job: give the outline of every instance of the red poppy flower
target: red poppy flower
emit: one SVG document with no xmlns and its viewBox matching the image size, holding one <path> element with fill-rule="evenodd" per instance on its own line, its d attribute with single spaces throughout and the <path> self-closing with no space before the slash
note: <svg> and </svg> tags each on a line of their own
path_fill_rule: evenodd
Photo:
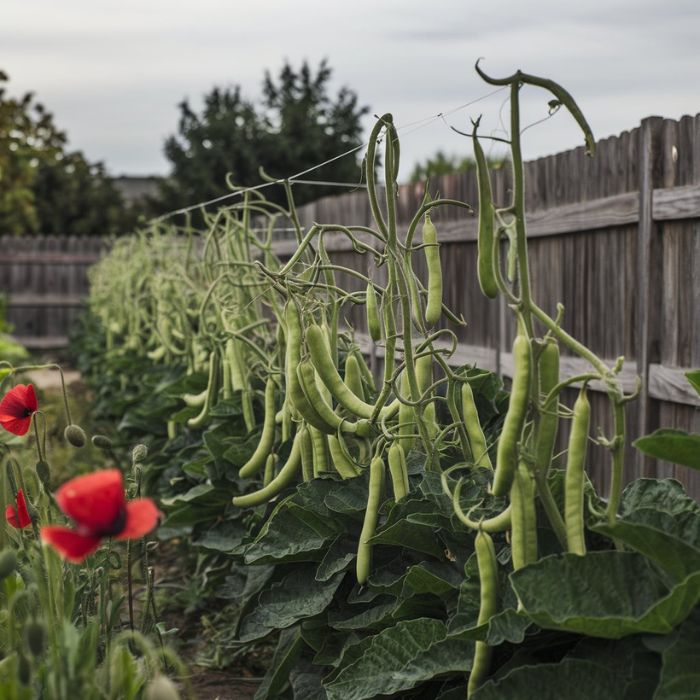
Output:
<svg viewBox="0 0 700 700">
<path fill-rule="evenodd" d="M 33 385 L 18 384 L 8 392 L 0 402 L 0 423 L 7 431 L 20 436 L 26 434 L 30 428 L 32 414 L 37 411 L 38 405 Z"/>
<path fill-rule="evenodd" d="M 28 512 L 24 495 L 23 490 L 20 489 L 17 494 L 16 501 L 16 510 L 14 505 L 8 504 L 6 508 L 5 514 L 7 522 L 14 528 L 21 529 L 31 525 L 31 518 Z"/>
<path fill-rule="evenodd" d="M 122 474 L 118 469 L 109 469 L 74 478 L 61 486 L 55 496 L 60 509 L 75 522 L 75 527 L 48 526 L 41 529 L 42 540 L 50 544 L 64 557 L 70 561 L 79 563 L 99 548 L 102 539 L 109 538 L 120 540 L 139 538 L 151 531 L 157 524 L 159 513 L 153 501 L 147 497 L 126 502 Z"/>
</svg>

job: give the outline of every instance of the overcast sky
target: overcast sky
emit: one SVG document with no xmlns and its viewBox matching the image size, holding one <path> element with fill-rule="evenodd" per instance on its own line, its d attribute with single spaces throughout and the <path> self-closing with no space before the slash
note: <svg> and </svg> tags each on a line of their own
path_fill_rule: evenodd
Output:
<svg viewBox="0 0 700 700">
<path fill-rule="evenodd" d="M 162 153 L 163 140 L 176 129 L 179 102 L 187 96 L 196 107 L 211 86 L 240 84 L 246 97 L 257 98 L 265 68 L 277 73 L 286 58 L 297 68 L 305 58 L 314 66 L 326 56 L 334 72 L 333 90 L 347 84 L 374 113 L 392 112 L 398 126 L 455 108 L 492 90 L 473 73 L 474 60 L 484 56 L 483 69 L 499 77 L 518 69 L 556 79 L 574 95 L 599 139 L 636 126 L 642 118 L 653 114 L 673 118 L 700 112 L 700 0 L 589 0 L 583 4 L 556 0 L 481 2 L 466 0 L 263 0 L 251 1 L 213 0 L 2 0 L 0 31 L 0 67 L 10 74 L 10 94 L 33 90 L 69 135 L 71 147 L 82 149 L 90 160 L 103 160 L 111 174 L 166 174 L 168 167 Z M 466 155 L 471 153 L 467 140 L 451 132 L 441 119 L 402 137 L 402 174 L 437 150 Z M 523 148 L 527 159 L 580 146 L 582 139 L 571 119 L 563 112 L 527 132 Z M 497 129 L 504 92 L 450 115 L 447 121 L 465 129 L 469 117 L 482 113 L 485 130 Z M 529 87 L 523 94 L 523 118 L 525 122 L 546 116 L 547 98 L 543 92 Z"/>
</svg>

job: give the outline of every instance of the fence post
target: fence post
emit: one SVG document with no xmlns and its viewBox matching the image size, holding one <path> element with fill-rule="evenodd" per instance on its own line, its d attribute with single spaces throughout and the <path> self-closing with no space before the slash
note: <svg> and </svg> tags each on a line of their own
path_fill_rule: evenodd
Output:
<svg viewBox="0 0 700 700">
<path fill-rule="evenodd" d="M 638 309 L 635 332 L 636 342 L 637 372 L 643 382 L 638 402 L 639 409 L 636 433 L 641 436 L 650 431 L 650 401 L 648 388 L 649 370 L 651 348 L 656 332 L 652 327 L 654 312 L 654 298 L 659 291 L 658 284 L 658 254 L 659 244 L 654 234 L 653 205 L 653 192 L 658 176 L 658 160 L 659 144 L 663 119 L 659 117 L 649 117 L 642 121 L 638 133 L 639 217 L 637 243 L 637 270 L 638 288 L 637 301 Z M 638 476 L 652 476 L 653 463 L 640 452 L 636 452 Z"/>
</svg>

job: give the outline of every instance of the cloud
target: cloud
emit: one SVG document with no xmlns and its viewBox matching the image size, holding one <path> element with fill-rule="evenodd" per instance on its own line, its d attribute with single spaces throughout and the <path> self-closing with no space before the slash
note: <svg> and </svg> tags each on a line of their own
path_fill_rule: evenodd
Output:
<svg viewBox="0 0 700 700">
<path fill-rule="evenodd" d="M 195 106 L 212 85 L 240 84 L 248 97 L 258 96 L 264 69 L 277 70 L 286 58 L 296 65 L 306 58 L 314 65 L 327 56 L 334 71 L 333 86 L 349 85 L 374 112 L 392 111 L 400 125 L 455 107 L 491 91 L 472 70 L 476 57 L 485 56 L 483 68 L 493 75 L 507 75 L 517 68 L 556 79 L 573 93 L 599 136 L 635 127 L 643 117 L 653 113 L 674 117 L 698 111 L 695 87 L 700 48 L 696 35 L 700 20 L 698 0 L 676 0 L 666 3 L 649 0 L 590 0 L 582 5 L 555 0 L 504 0 L 490 4 L 449 0 L 355 0 L 351 5 L 325 0 L 261 0 L 256 3 L 234 3 L 229 0 L 116 0 L 56 2 L 52 0 L 4 0 L 0 42 L 12 92 L 35 91 L 70 135 L 72 145 L 101 160 L 114 172 L 149 173 L 168 169 L 161 152 L 163 139 L 177 127 L 177 103 L 187 96 Z M 468 152 L 468 144 L 438 120 L 405 136 L 402 174 L 407 174 L 415 161 L 427 158 L 439 148 L 448 152 Z M 562 114 L 526 132 L 525 155 L 533 157 L 577 146 L 581 138 L 571 119 Z M 486 129 L 499 129 L 500 94 L 450 116 L 449 122 L 464 128 L 469 117 L 483 113 Z M 541 90 L 523 90 L 523 118 L 534 122 L 546 113 L 546 96 Z"/>
</svg>

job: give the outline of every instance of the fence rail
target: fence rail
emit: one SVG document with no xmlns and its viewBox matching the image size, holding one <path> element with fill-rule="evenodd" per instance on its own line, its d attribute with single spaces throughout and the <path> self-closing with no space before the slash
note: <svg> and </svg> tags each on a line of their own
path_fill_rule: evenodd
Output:
<svg viewBox="0 0 700 700">
<path fill-rule="evenodd" d="M 565 306 L 564 328 L 612 364 L 619 355 L 627 357 L 620 374 L 626 390 L 632 390 L 639 375 L 643 385 L 639 400 L 631 406 L 628 429 L 631 439 L 663 425 L 700 432 L 700 402 L 685 380 L 684 371 L 700 364 L 700 116 L 671 120 L 650 116 L 637 128 L 599 142 L 595 158 L 586 157 L 583 147 L 525 163 L 527 220 L 533 296 L 549 314 L 558 300 Z M 106 247 L 99 239 L 67 237 L 12 238 L 0 236 L 0 289 L 9 295 L 9 318 L 17 335 L 32 348 L 61 347 L 88 291 L 87 270 Z M 509 378 L 513 369 L 510 349 L 515 331 L 503 301 L 485 299 L 479 291 L 476 274 L 476 215 L 465 216 L 463 209 L 444 207 L 432 217 L 438 227 L 445 283 L 444 303 L 467 320 L 467 326 L 451 326 L 460 341 L 453 361 L 464 364 L 473 363 Z M 372 217 L 364 191 L 323 199 L 300 208 L 299 217 L 305 227 L 314 222 L 371 225 Z M 626 456 L 627 476 L 673 476 L 682 480 L 693 494 L 700 497 L 700 473 L 643 458 L 630 447 Z M 477 205 L 477 183 L 473 172 L 444 176 L 431 183 L 431 192 Z M 333 259 L 341 265 L 352 266 L 382 282 L 384 271 L 372 267 L 366 256 L 358 256 L 341 233 L 326 238 Z M 397 203 L 398 220 L 405 226 L 418 208 L 424 195 L 423 185 L 403 185 Z M 381 348 L 370 345 L 362 308 L 347 309 L 347 320 L 357 331 L 365 349 L 381 363 Z M 593 421 L 605 431 L 610 429 L 610 416 L 602 386 L 592 386 Z M 596 481 L 605 490 L 609 484 L 609 464 L 606 450 L 595 444 L 591 451 Z M 492 172 L 493 193 L 503 205 L 509 199 L 510 173 L 506 168 Z M 572 377 L 586 367 L 582 359 L 562 355 L 562 374 Z M 275 249 L 283 258 L 296 250 L 296 242 L 280 235 Z M 339 284 L 359 290 L 359 280 L 339 274 Z M 426 271 L 421 255 L 415 255 L 415 272 L 424 279 Z M 563 449 L 567 435 L 566 422 L 558 438 Z M 575 394 L 570 389 L 563 399 L 572 404 Z"/>
</svg>

